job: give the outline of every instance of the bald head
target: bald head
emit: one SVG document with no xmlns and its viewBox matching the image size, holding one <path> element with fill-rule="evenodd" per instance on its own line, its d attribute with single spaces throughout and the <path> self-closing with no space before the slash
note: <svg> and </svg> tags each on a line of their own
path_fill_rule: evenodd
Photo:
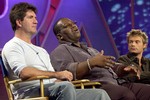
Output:
<svg viewBox="0 0 150 100">
<path fill-rule="evenodd" d="M 62 28 L 65 24 L 66 21 L 73 21 L 71 19 L 67 18 L 61 18 L 54 24 L 53 31 L 56 36 L 57 36 L 57 35 Z"/>
<path fill-rule="evenodd" d="M 73 43 L 78 42 L 81 35 L 79 30 L 76 24 L 77 23 L 68 18 L 62 18 L 58 20 L 55 24 L 53 29 L 54 33 L 59 41 L 65 41 Z"/>
</svg>

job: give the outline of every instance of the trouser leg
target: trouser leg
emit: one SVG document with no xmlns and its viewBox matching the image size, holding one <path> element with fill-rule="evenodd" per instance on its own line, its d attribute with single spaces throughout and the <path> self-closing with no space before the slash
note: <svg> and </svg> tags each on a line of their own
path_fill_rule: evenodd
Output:
<svg viewBox="0 0 150 100">
<path fill-rule="evenodd" d="M 100 89 L 76 89 L 77 97 L 76 95 L 77 99 L 78 100 L 110 100 L 110 98 L 106 92 L 104 90 Z"/>
<path fill-rule="evenodd" d="M 131 90 L 126 87 L 118 85 L 110 84 L 103 84 L 101 88 L 105 90 L 108 94 L 110 96 L 111 100 L 136 100 L 136 98 L 134 94 Z"/>
<path fill-rule="evenodd" d="M 69 82 L 66 81 L 62 82 L 52 83 L 44 85 L 44 89 L 45 95 L 46 96 L 50 98 L 50 100 L 76 100 L 76 92 L 74 86 Z M 18 91 L 19 93 L 19 99 L 23 98 L 27 98 L 36 97 L 40 96 L 40 86 L 32 86 L 34 87 L 29 87 L 23 88 L 23 89 Z"/>
<path fill-rule="evenodd" d="M 50 91 L 53 98 L 50 98 L 50 100 L 106 100 L 110 100 L 110 98 L 106 92 L 105 90 L 99 89 L 76 89 L 76 90 L 75 92 L 73 87 L 72 89 L 73 85 L 71 84 L 66 82 L 64 83 L 63 84 L 65 84 L 65 86 L 62 85 L 62 83 L 61 84 L 61 89 L 62 87 L 61 91 L 59 91 L 60 87 L 58 88 L 52 89 L 53 88 L 51 85 L 50 89 L 51 87 L 52 91 Z M 59 84 L 60 83 L 56 83 L 55 86 Z M 58 98 L 56 99 L 55 96 L 55 95 L 58 94 L 56 97 Z M 67 84 L 67 87 L 66 85 Z"/>
<path fill-rule="evenodd" d="M 49 87 L 48 90 L 50 94 L 50 100 L 76 100 L 76 92 L 74 87 L 70 82 L 64 81 L 66 82 L 59 82 L 55 83 L 55 85 Z"/>
<path fill-rule="evenodd" d="M 137 99 L 138 100 L 150 100 L 150 85 L 146 84 L 136 83 L 127 83 L 129 84 L 124 84 L 122 85 L 130 89 L 135 95 Z"/>
</svg>

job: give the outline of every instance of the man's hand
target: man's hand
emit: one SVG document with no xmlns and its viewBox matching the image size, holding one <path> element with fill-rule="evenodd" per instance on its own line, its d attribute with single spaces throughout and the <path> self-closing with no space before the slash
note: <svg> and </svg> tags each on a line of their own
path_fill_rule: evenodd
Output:
<svg viewBox="0 0 150 100">
<path fill-rule="evenodd" d="M 56 74 L 57 77 L 56 78 L 60 80 L 64 80 L 67 81 L 65 80 L 69 81 L 73 80 L 73 76 L 71 72 L 65 70 L 65 71 L 56 72 L 57 76 Z"/>
<path fill-rule="evenodd" d="M 114 67 L 115 63 L 114 59 L 115 61 L 115 57 L 111 56 L 106 56 L 104 55 L 104 51 L 102 50 L 101 52 L 92 58 L 91 57 L 90 62 L 91 66 L 98 66 L 102 68 L 103 66 L 105 68 Z"/>
<path fill-rule="evenodd" d="M 139 80 L 140 78 L 141 73 L 139 69 L 133 65 L 129 66 L 128 66 L 124 68 L 124 71 L 129 72 L 131 73 L 129 74 L 136 74 L 136 75 L 138 78 Z"/>
</svg>

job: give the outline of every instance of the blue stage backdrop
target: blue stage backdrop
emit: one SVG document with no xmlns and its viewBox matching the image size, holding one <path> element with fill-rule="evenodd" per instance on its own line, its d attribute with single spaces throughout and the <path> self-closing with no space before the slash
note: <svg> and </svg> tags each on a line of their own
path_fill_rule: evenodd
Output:
<svg viewBox="0 0 150 100">
<path fill-rule="evenodd" d="M 109 25 L 109 29 L 110 29 L 115 42 L 120 55 L 127 53 L 128 49 L 127 46 L 126 37 L 126 33 L 132 29 L 133 28 L 137 29 L 141 29 L 142 31 L 146 32 L 150 39 L 150 5 L 150 1 L 148 0 L 99 0 L 99 3 L 103 11 L 108 27 Z M 149 58 L 150 58 L 150 45 L 148 45 L 148 47 L 144 53 L 145 56 Z M 149 42 L 150 40 L 149 38 Z"/>
<path fill-rule="evenodd" d="M 31 3 L 37 7 L 38 8 L 38 12 L 37 17 L 39 22 L 38 27 L 38 32 L 33 38 L 33 43 L 37 45 L 41 46 L 47 50 L 49 52 L 51 52 L 58 44 L 58 43 L 53 33 L 52 28 L 56 20 L 62 17 L 67 17 L 73 20 L 77 21 L 77 24 L 80 28 L 82 36 L 81 40 L 85 42 L 87 42 L 88 45 L 93 47 L 99 50 L 104 50 L 106 55 L 112 55 L 116 57 L 123 54 L 127 53 L 126 33 L 132 29 L 132 28 L 141 29 L 146 32 L 149 37 L 150 31 L 148 30 L 150 26 L 150 19 L 149 21 L 150 13 L 150 1 L 146 0 L 1 0 L 0 7 L 0 48 L 2 49 L 4 45 L 8 40 L 12 38 L 14 33 L 11 28 L 9 20 L 9 14 L 11 7 L 15 4 L 19 2 L 27 2 Z M 150 57 L 149 52 L 149 44 L 147 49 L 145 53 L 143 54 L 147 57 Z"/>
<path fill-rule="evenodd" d="M 4 6 L 8 9 L 7 10 L 5 14 L 0 20 L 0 26 L 4 28 L 0 29 L 1 36 L 0 37 L 0 47 L 2 48 L 5 43 L 13 36 L 13 32 L 10 25 L 9 18 L 9 13 L 12 6 L 16 3 L 24 1 L 27 2 L 34 4 L 38 9 L 39 10 L 37 16 L 39 22 L 38 29 L 38 33 L 33 38 L 33 43 L 37 45 L 41 46 L 47 50 L 49 52 L 51 52 L 58 44 L 58 43 L 52 31 L 53 25 L 56 21 L 57 20 L 62 17 L 67 17 L 73 20 L 77 21 L 77 24 L 80 28 L 82 36 L 81 40 L 82 40 L 88 44 L 89 46 L 93 46 L 95 48 L 99 50 L 104 50 L 106 55 L 112 55 L 116 57 L 119 55 L 119 54 L 112 36 L 109 30 L 108 31 L 109 27 L 106 24 L 105 19 L 103 16 L 103 12 L 100 8 L 100 6 L 98 0 L 9 0 L 10 1 L 6 0 L 3 1 L 7 1 L 7 5 Z"/>
<path fill-rule="evenodd" d="M 120 55 L 127 53 L 128 49 L 127 50 L 126 33 L 129 31 L 133 28 L 137 29 L 141 29 L 147 33 L 150 38 L 150 1 L 148 0 L 0 0 L 0 52 L 3 47 L 5 43 L 13 37 L 14 33 L 11 27 L 11 25 L 9 21 L 9 13 L 12 6 L 17 3 L 22 2 L 27 2 L 32 4 L 36 6 L 38 10 L 37 16 L 38 22 L 38 30 L 37 34 L 33 37 L 33 44 L 38 45 L 44 48 L 50 53 L 58 44 L 57 40 L 52 31 L 54 23 L 60 18 L 63 17 L 67 17 L 75 21 L 77 21 L 77 25 L 79 26 L 82 36 L 80 40 L 86 42 L 88 45 L 93 47 L 99 50 L 104 50 L 106 55 L 111 55 L 116 57 L 116 58 Z M 3 100 L 7 100 L 6 90 L 5 92 L 4 89 L 4 85 L 3 81 L 1 81 L 0 86 L 0 88 L 4 91 L 0 91 L 0 98 Z M 147 49 L 145 53 L 143 54 L 147 57 L 150 58 L 150 46 L 149 44 Z M 0 80 L 4 80 L 2 78 L 2 77 L 0 77 Z M 0 76 L 3 76 L 1 74 L 0 72 Z"/>
</svg>

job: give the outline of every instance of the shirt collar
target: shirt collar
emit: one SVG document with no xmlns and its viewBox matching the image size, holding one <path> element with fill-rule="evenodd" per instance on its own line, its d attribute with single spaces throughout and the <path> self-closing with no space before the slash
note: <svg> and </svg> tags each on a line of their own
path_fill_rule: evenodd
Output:
<svg viewBox="0 0 150 100">
<path fill-rule="evenodd" d="M 127 55 L 127 56 L 131 61 L 132 63 L 132 61 L 138 64 L 139 60 L 136 56 L 138 55 L 134 53 L 130 53 L 130 51 Z M 143 65 L 145 63 L 145 59 L 146 58 L 142 57 L 141 62 Z"/>
<path fill-rule="evenodd" d="M 59 41 L 60 44 L 68 44 L 69 45 L 79 47 L 75 44 L 70 42 L 64 41 Z M 80 42 L 81 47 L 86 47 L 87 49 L 87 44 L 83 42 Z"/>
<path fill-rule="evenodd" d="M 82 47 L 80 47 L 73 43 L 65 41 L 59 41 L 60 44 L 66 44 L 72 46 L 78 47 L 83 49 L 87 51 L 88 48 L 86 43 L 84 42 L 80 42 L 80 46 Z"/>
</svg>

